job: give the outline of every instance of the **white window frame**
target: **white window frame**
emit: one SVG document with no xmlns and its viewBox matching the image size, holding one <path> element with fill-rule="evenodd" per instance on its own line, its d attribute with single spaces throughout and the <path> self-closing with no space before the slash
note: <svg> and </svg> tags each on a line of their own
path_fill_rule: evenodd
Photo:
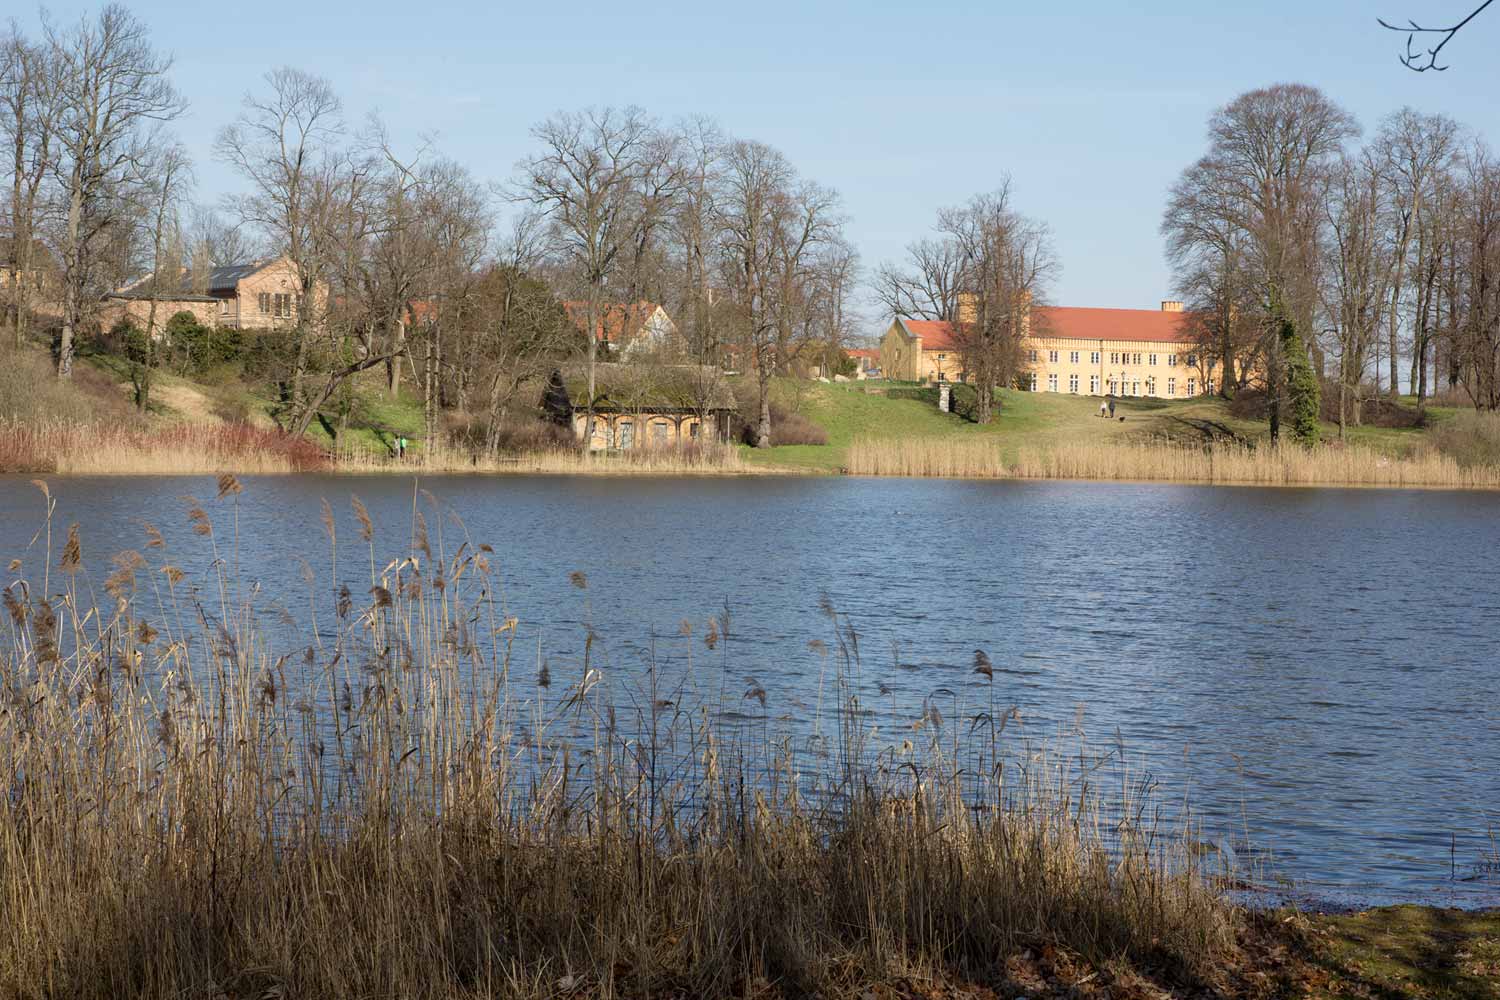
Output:
<svg viewBox="0 0 1500 1000">
<path fill-rule="evenodd" d="M 1071 374 L 1069 377 L 1069 390 L 1070 394 L 1078 394 L 1080 381 L 1078 374 Z"/>
<path fill-rule="evenodd" d="M 1099 395 L 1099 389 L 1100 379 L 1098 375 L 1090 375 L 1090 395 Z"/>
<path fill-rule="evenodd" d="M 1058 375 L 1054 373 L 1048 375 L 1048 391 L 1054 393 L 1059 391 Z"/>
</svg>

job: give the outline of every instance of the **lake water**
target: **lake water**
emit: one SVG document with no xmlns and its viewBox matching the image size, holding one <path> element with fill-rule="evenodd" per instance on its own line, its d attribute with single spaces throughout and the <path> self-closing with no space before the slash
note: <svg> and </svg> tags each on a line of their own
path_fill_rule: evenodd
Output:
<svg viewBox="0 0 1500 1000">
<path fill-rule="evenodd" d="M 819 479 L 660 479 L 549 477 L 432 477 L 420 485 L 453 509 L 474 541 L 494 545 L 508 612 L 521 619 L 521 636 L 564 661 L 580 648 L 583 618 L 590 615 L 617 672 L 640 671 L 651 642 L 668 669 L 680 654 L 679 623 L 702 623 L 727 607 L 734 623 L 732 673 L 764 685 L 770 710 L 794 717 L 809 703 L 821 665 L 808 640 L 832 640 L 823 595 L 859 629 L 865 679 L 887 685 L 876 715 L 891 734 L 913 721 L 933 690 L 972 691 L 974 650 L 985 649 L 995 666 L 995 700 L 1020 708 L 1023 737 L 1051 738 L 1079 723 L 1094 741 L 1120 738 L 1170 796 L 1189 799 L 1208 833 L 1271 854 L 1269 869 L 1315 900 L 1369 902 L 1408 900 L 1500 906 L 1500 655 L 1500 493 L 1218 488 L 1176 485 Z M 343 538 L 357 538 L 348 498 L 359 495 L 385 537 L 407 539 L 415 493 L 410 479 L 307 476 L 248 480 L 241 501 L 239 559 L 266 593 L 304 593 L 298 559 L 327 564 L 318 501 L 332 502 Z M 97 585 L 113 552 L 143 545 L 142 520 L 161 527 L 179 566 L 207 573 L 207 541 L 191 533 L 181 495 L 213 496 L 210 479 L 54 479 L 59 523 L 79 522 L 87 561 Z M 41 523 L 42 495 L 22 477 L 0 477 L 0 566 L 25 553 Z M 572 570 L 588 574 L 586 594 L 568 582 Z M 450 552 L 460 528 L 446 524 Z"/>
</svg>

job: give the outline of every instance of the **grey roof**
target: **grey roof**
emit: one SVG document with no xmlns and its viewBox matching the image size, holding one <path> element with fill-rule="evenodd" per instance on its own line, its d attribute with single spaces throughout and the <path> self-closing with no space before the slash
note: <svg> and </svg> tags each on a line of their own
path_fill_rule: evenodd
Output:
<svg viewBox="0 0 1500 1000">
<path fill-rule="evenodd" d="M 194 292 L 192 270 L 188 269 L 183 272 L 177 294 L 165 290 L 163 295 L 177 301 L 216 301 L 217 297 L 234 293 L 239 282 L 275 262 L 275 257 L 212 268 L 207 275 L 207 294 Z M 135 282 L 108 294 L 107 298 L 141 299 L 150 297 L 149 284 L 151 278 L 149 274 Z"/>
<path fill-rule="evenodd" d="M 274 258 L 229 265 L 214 268 L 210 271 L 208 279 L 208 289 L 212 292 L 233 292 L 240 281 L 259 271 L 274 262 Z"/>
</svg>

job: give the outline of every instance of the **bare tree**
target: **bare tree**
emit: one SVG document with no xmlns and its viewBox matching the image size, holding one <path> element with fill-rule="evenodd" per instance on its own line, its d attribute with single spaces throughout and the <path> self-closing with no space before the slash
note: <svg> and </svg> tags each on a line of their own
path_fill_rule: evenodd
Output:
<svg viewBox="0 0 1500 1000">
<path fill-rule="evenodd" d="M 1326 219 L 1324 208 L 1330 167 L 1359 128 L 1353 117 L 1313 87 L 1297 84 L 1281 84 L 1244 93 L 1210 117 L 1209 125 L 1210 151 L 1193 169 L 1204 175 L 1201 185 L 1215 192 L 1210 204 L 1224 226 L 1244 235 L 1245 263 L 1266 333 L 1270 426 L 1273 441 L 1279 437 L 1283 397 L 1290 405 L 1298 438 L 1309 442 L 1317 437 L 1318 384 L 1308 352 L 1319 306 L 1319 232 Z"/>
<path fill-rule="evenodd" d="M 642 212 L 641 197 L 660 147 L 657 124 L 637 107 L 620 110 L 609 108 L 556 114 L 531 130 L 544 149 L 520 164 L 519 196 L 544 213 L 552 225 L 557 250 L 577 275 L 585 291 L 588 371 L 587 436 L 593 433 L 593 402 L 596 390 L 597 331 L 602 324 L 607 283 L 642 238 L 642 226 L 657 220 Z"/>
<path fill-rule="evenodd" d="M 57 155 L 54 164 L 67 214 L 62 235 L 63 317 L 57 360 L 58 376 L 71 376 L 78 328 L 89 296 L 94 250 L 116 220 L 110 201 L 144 152 L 140 139 L 145 127 L 176 118 L 186 107 L 167 76 L 172 61 L 151 48 L 146 26 L 121 6 L 109 4 L 95 18 L 82 20 L 68 29 L 45 23 L 49 60 L 56 74 L 58 113 L 56 128 Z"/>
<path fill-rule="evenodd" d="M 950 239 L 924 239 L 910 244 L 907 249 L 907 266 L 903 268 L 886 263 L 877 268 L 872 291 L 884 308 L 893 315 L 929 320 L 956 321 L 963 274 L 963 265 L 958 246 Z"/>
<path fill-rule="evenodd" d="M 1021 344 L 1034 325 L 1044 322 L 1036 311 L 1059 267 L 1047 226 L 1014 210 L 1010 182 L 1008 177 L 996 191 L 975 196 L 966 205 L 940 211 L 938 229 L 955 246 L 960 264 L 960 310 L 954 327 L 959 349 L 976 391 L 975 420 L 983 425 L 992 421 L 995 387 L 1013 384 L 1021 372 Z"/>
<path fill-rule="evenodd" d="M 0 39 L 0 133 L 11 148 L 10 230 L 7 257 L 7 285 L 9 293 L 5 318 L 11 323 L 18 347 L 26 338 L 31 310 L 30 294 L 43 261 L 37 260 L 36 248 L 41 198 L 52 161 L 55 123 L 59 111 L 57 77 L 49 48 L 28 43 L 13 22 L 7 35 Z"/>
<path fill-rule="evenodd" d="M 1399 395 L 1399 331 L 1402 299 L 1406 292 L 1407 271 L 1414 237 L 1423 231 L 1422 216 L 1437 173 L 1451 161 L 1459 136 L 1458 124 L 1445 116 L 1419 113 L 1409 107 L 1386 117 L 1373 141 L 1372 151 L 1383 181 L 1389 188 L 1389 197 L 1385 199 L 1391 273 L 1388 288 L 1390 306 L 1386 313 L 1388 335 L 1389 389 L 1393 397 Z M 1417 354 L 1413 353 L 1413 366 L 1415 370 Z"/>
<path fill-rule="evenodd" d="M 316 195 L 330 193 L 329 186 L 317 184 L 317 174 L 333 154 L 344 130 L 340 103 L 328 81 L 297 69 L 282 67 L 267 73 L 268 96 L 246 95 L 239 117 L 220 132 L 215 144 L 215 156 L 235 169 L 249 185 L 249 192 L 229 200 L 232 209 L 242 223 L 260 232 L 273 252 L 287 258 L 300 280 L 295 311 L 296 355 L 290 370 L 290 403 L 294 422 L 300 422 L 308 400 L 304 385 L 314 329 L 315 293 L 328 265 L 318 252 L 327 243 L 319 240 L 316 229 L 320 213 L 328 208 Z"/>
<path fill-rule="evenodd" d="M 1169 261 L 1174 269 L 1176 294 L 1188 304 L 1188 324 L 1208 371 L 1216 359 L 1221 371 L 1219 394 L 1228 400 L 1245 384 L 1262 351 L 1260 310 L 1257 303 L 1248 233 L 1242 228 L 1232 192 L 1222 186 L 1215 162 L 1205 159 L 1188 168 L 1172 187 L 1161 225 Z"/>
<path fill-rule="evenodd" d="M 1343 439 L 1351 414 L 1356 425 L 1360 422 L 1360 387 L 1368 370 L 1385 311 L 1392 307 L 1386 296 L 1393 277 L 1384 236 L 1382 194 L 1385 189 L 1378 165 L 1367 156 L 1345 157 L 1335 172 L 1328 205 L 1327 250 L 1326 314 L 1333 324 L 1338 359 L 1339 435 Z"/>
<path fill-rule="evenodd" d="M 143 413 L 149 408 L 157 341 L 162 334 L 158 326 L 160 305 L 163 298 L 179 298 L 184 287 L 182 226 L 180 212 L 192 182 L 191 163 L 185 148 L 175 140 L 159 138 L 152 144 L 152 152 L 135 164 L 141 173 L 140 181 L 145 221 L 150 242 L 150 272 L 145 283 L 145 290 L 149 298 L 143 358 L 136 373 L 136 404 Z"/>
<path fill-rule="evenodd" d="M 1459 259 L 1454 269 L 1456 278 L 1452 297 L 1453 359 L 1461 384 L 1477 408 L 1500 409 L 1500 165 L 1486 147 L 1476 142 L 1462 157 L 1459 174 L 1463 186 L 1457 216 L 1463 221 L 1457 238 Z"/>
</svg>

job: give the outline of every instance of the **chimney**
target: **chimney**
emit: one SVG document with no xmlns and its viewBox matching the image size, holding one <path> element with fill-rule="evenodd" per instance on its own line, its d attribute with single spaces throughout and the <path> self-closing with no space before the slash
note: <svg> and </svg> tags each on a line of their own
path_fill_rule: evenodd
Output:
<svg viewBox="0 0 1500 1000">
<path fill-rule="evenodd" d="M 957 322 L 961 325 L 977 323 L 977 295 L 971 292 L 960 292 L 957 297 Z"/>
<path fill-rule="evenodd" d="M 1161 300 L 1161 311 L 1171 313 L 1181 313 L 1184 309 L 1184 305 L 1182 301 L 1174 300 Z"/>
</svg>

